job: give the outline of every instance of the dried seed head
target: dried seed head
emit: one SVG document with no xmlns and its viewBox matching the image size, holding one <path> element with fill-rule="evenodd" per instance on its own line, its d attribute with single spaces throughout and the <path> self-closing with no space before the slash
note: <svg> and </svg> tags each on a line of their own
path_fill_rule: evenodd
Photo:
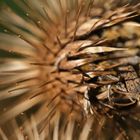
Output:
<svg viewBox="0 0 140 140">
<path fill-rule="evenodd" d="M 0 113 L 1 117 L 0 122 L 1 126 L 0 131 L 0 138 L 13 140 L 18 139 L 39 139 L 55 139 L 78 139 L 82 140 L 91 139 L 134 139 L 138 139 L 140 135 L 139 125 L 140 113 L 139 115 L 140 81 L 139 63 L 140 61 L 140 52 L 139 48 L 140 44 L 140 32 L 139 16 L 140 18 L 139 4 L 131 4 L 124 5 L 125 1 L 121 3 L 111 0 L 107 3 L 102 1 L 92 0 L 56 0 L 40 1 L 36 0 L 32 1 L 19 1 L 13 0 L 9 3 L 7 0 L 5 7 L 1 8 L 0 23 L 2 30 L 0 33 L 0 51 L 6 55 L 1 59 L 0 80 Z M 114 129 L 111 135 L 109 134 L 111 129 Z"/>
</svg>

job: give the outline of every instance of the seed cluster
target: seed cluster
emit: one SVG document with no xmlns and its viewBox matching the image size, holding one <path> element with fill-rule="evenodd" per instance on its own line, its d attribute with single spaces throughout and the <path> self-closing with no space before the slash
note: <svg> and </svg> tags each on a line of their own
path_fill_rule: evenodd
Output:
<svg viewBox="0 0 140 140">
<path fill-rule="evenodd" d="M 101 0 L 47 0 L 36 0 L 24 1 L 11 0 L 11 2 L 6 1 L 1 9 L 0 22 L 0 27 L 2 30 L 0 33 L 0 52 L 5 53 L 0 64 L 0 118 L 0 139 L 19 140 L 32 140 L 36 139 L 39 140 L 52 139 L 86 140 L 87 139 L 100 140 L 117 139 L 115 140 L 131 139 L 138 140 L 140 135 L 140 115 L 139 110 L 140 88 L 140 25 L 139 21 L 140 15 L 140 4 L 135 1 L 138 4 L 124 4 L 125 0 L 120 2 L 109 0 L 107 3 Z M 111 135 L 110 132 L 111 130 L 114 130 Z"/>
</svg>

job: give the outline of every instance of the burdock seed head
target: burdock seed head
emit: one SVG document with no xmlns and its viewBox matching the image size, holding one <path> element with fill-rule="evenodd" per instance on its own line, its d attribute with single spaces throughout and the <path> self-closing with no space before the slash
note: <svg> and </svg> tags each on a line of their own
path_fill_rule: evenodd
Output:
<svg viewBox="0 0 140 140">
<path fill-rule="evenodd" d="M 119 1 L 111 0 L 106 1 L 100 0 L 16 0 L 5 0 L 2 5 L 0 11 L 0 104 L 0 140 L 93 140 L 138 140 L 140 136 L 140 114 L 139 110 L 140 88 L 140 21 L 140 5 L 139 1 L 117 0 Z"/>
</svg>

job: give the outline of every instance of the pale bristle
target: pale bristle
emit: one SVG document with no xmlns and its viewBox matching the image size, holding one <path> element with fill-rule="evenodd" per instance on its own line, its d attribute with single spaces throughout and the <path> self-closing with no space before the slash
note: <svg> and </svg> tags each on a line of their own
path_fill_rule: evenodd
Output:
<svg viewBox="0 0 140 140">
<path fill-rule="evenodd" d="M 0 68 L 0 139 L 5 140 L 97 140 L 127 140 L 129 139 L 138 140 L 140 136 L 140 114 L 139 110 L 140 88 L 140 19 L 140 4 L 136 1 L 121 0 L 121 1 L 110 0 L 107 2 L 101 0 L 33 0 L 26 1 L 10 0 L 12 1 L 5 0 L 0 10 Z"/>
</svg>

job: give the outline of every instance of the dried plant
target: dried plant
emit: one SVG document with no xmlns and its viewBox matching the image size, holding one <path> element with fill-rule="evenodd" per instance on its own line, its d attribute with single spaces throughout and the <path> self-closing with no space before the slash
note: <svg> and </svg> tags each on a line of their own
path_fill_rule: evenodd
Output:
<svg viewBox="0 0 140 140">
<path fill-rule="evenodd" d="M 5 0 L 3 5 L 0 10 L 0 78 L 0 139 L 5 140 L 97 140 L 138 140 L 140 136 L 140 114 L 139 110 L 140 88 L 140 19 L 140 5 L 139 1 L 122 1 L 108 0 L 108 2 L 101 0 L 22 0 Z"/>
</svg>

